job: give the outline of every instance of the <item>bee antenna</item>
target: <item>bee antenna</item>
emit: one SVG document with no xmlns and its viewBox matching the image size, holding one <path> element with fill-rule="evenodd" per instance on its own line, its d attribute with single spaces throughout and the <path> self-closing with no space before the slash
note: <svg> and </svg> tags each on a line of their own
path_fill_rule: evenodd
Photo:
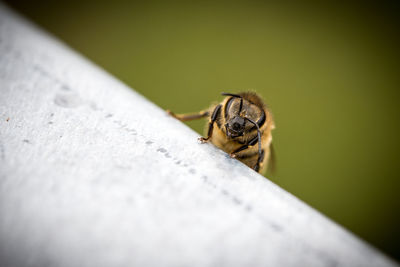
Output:
<svg viewBox="0 0 400 267">
<path fill-rule="evenodd" d="M 226 96 L 230 96 L 239 98 L 243 98 L 239 95 L 237 94 L 227 93 L 223 93 L 225 92 L 221 93 L 221 95 Z"/>
<path fill-rule="evenodd" d="M 257 129 L 258 145 L 258 152 L 260 156 L 262 152 L 261 149 L 261 134 L 260 129 L 258 124 L 252 120 L 246 117 L 244 118 L 249 121 L 251 123 L 255 125 Z"/>
<path fill-rule="evenodd" d="M 243 103 L 243 99 L 242 96 L 236 94 L 228 93 L 221 93 L 221 95 L 226 96 L 230 96 L 238 98 L 240 98 L 240 104 L 239 108 L 238 115 L 240 115 L 240 113 L 242 110 Z"/>
</svg>

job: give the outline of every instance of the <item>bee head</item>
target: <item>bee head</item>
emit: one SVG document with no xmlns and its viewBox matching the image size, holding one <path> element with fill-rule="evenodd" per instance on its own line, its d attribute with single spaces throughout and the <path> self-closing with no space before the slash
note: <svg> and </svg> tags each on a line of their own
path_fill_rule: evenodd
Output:
<svg viewBox="0 0 400 267">
<path fill-rule="evenodd" d="M 236 115 L 228 121 L 225 125 L 226 129 L 226 133 L 229 138 L 234 138 L 239 137 L 244 135 L 245 127 L 245 122 L 246 122 L 244 118 L 238 115 Z"/>
<path fill-rule="evenodd" d="M 237 110 L 237 114 L 236 114 L 229 119 L 225 125 L 226 131 L 228 138 L 234 138 L 239 137 L 244 135 L 245 127 L 245 120 L 242 116 L 241 118 L 241 113 L 243 105 L 243 98 L 239 95 L 227 93 L 222 93 L 222 95 L 227 96 L 231 96 L 240 99 L 239 105 L 239 109 Z"/>
</svg>

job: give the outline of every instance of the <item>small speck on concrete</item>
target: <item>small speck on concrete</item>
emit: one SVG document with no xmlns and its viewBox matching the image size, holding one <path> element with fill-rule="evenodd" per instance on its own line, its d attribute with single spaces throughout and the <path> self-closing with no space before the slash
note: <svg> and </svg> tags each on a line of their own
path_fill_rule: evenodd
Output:
<svg viewBox="0 0 400 267">
<path fill-rule="evenodd" d="M 158 149 L 157 150 L 157 151 L 163 153 L 167 152 L 168 151 L 164 148 L 160 148 Z"/>
</svg>

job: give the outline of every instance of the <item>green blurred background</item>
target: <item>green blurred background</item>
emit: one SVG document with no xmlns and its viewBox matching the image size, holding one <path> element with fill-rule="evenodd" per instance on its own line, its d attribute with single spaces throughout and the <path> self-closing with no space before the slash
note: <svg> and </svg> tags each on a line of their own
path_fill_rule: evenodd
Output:
<svg viewBox="0 0 400 267">
<path fill-rule="evenodd" d="M 278 163 L 278 172 L 274 175 L 267 175 L 271 180 L 393 257 L 400 259 L 399 202 L 399 117 L 398 106 L 400 77 L 399 66 L 399 5 L 391 2 L 381 2 L 373 4 L 321 4 L 314 3 L 280 4 L 255 1 L 227 1 L 177 2 L 91 1 L 65 2 L 40 0 L 36 1 L 8 1 L 9 4 L 163 108 L 181 113 L 198 111 L 223 98 L 218 94 L 223 91 L 234 92 L 253 88 L 262 95 L 273 111 L 277 127 L 273 134 Z M 195 130 L 202 134 L 204 121 L 188 123 Z"/>
</svg>

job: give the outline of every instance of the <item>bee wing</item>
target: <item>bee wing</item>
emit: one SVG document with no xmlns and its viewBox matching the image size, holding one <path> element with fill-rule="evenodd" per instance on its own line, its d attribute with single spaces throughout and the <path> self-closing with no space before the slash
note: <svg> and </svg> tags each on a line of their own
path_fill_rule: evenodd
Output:
<svg viewBox="0 0 400 267">
<path fill-rule="evenodd" d="M 276 155 L 275 150 L 272 142 L 270 145 L 270 155 L 268 163 L 268 167 L 267 169 L 270 174 L 275 174 L 276 172 Z"/>
</svg>

